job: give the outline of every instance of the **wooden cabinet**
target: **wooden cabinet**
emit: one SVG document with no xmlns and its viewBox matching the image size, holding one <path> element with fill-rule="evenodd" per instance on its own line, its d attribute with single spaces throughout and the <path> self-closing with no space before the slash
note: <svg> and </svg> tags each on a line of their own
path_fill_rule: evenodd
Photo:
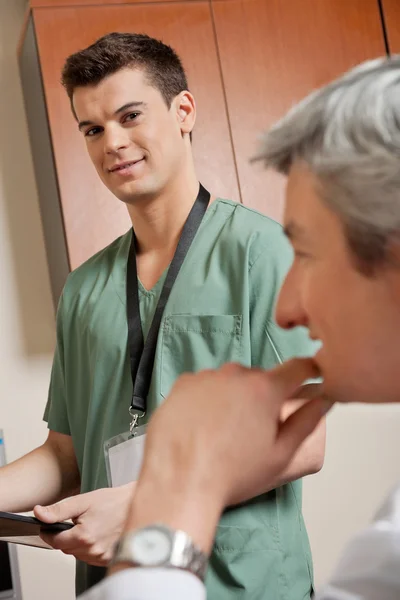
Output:
<svg viewBox="0 0 400 600">
<path fill-rule="evenodd" d="M 249 157 L 254 155 L 258 135 L 287 111 L 293 104 L 315 88 L 324 84 L 359 62 L 385 53 L 384 40 L 378 5 L 376 0 L 237 0 L 214 0 L 213 9 L 235 154 L 238 167 L 241 192 L 244 203 L 280 220 L 283 206 L 283 179 L 273 173 L 267 173 L 249 163 Z"/>
<path fill-rule="evenodd" d="M 390 54 L 396 54 L 400 53 L 400 4 L 399 0 L 382 0 L 382 9 L 387 38 L 388 47 Z"/>
<path fill-rule="evenodd" d="M 22 45 L 20 64 L 43 218 L 54 296 L 56 300 L 69 269 L 73 269 L 128 228 L 129 223 L 125 207 L 101 184 L 86 154 L 85 146 L 71 113 L 68 99 L 59 82 L 61 69 L 67 56 L 110 31 L 138 31 L 159 38 L 174 47 L 182 58 L 198 108 L 198 120 L 194 133 L 193 147 L 199 177 L 212 192 L 244 203 L 280 220 L 283 206 L 283 182 L 278 176 L 248 162 L 255 151 L 258 135 L 285 112 L 292 104 L 312 89 L 323 84 L 360 61 L 384 54 L 385 46 L 378 0 L 156 0 L 31 0 L 31 17 Z M 397 0 L 382 0 L 389 6 L 395 7 Z"/>
<path fill-rule="evenodd" d="M 172 0 L 30 0 L 30 4 L 32 8 L 45 7 L 49 8 L 74 6 L 113 5 L 153 3 L 170 2 Z M 180 0 L 180 2 L 194 2 L 198 0 Z"/>
</svg>

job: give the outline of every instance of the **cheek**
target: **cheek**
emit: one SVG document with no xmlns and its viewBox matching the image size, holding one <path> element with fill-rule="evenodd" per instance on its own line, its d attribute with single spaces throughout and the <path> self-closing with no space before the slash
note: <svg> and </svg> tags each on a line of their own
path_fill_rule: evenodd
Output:
<svg viewBox="0 0 400 600">
<path fill-rule="evenodd" d="M 102 163 L 99 150 L 95 147 L 95 144 L 87 143 L 87 150 L 89 157 L 90 160 L 97 170 L 98 170 Z"/>
<path fill-rule="evenodd" d="M 301 293 L 303 309 L 307 317 L 309 324 L 309 328 L 312 335 L 319 338 L 325 343 L 338 329 L 342 332 L 344 326 L 341 322 L 345 317 L 340 304 L 345 301 L 343 291 L 341 291 L 338 283 L 329 273 L 327 269 L 316 264 L 305 267 L 302 277 Z"/>
<path fill-rule="evenodd" d="M 365 339 L 371 332 L 371 312 L 367 297 L 364 296 L 353 282 L 344 278 L 339 274 L 326 269 L 325 272 L 315 273 L 310 280 L 305 301 L 313 334 L 321 338 L 326 352 L 337 361 L 341 363 L 355 355 L 364 354 Z"/>
<path fill-rule="evenodd" d="M 158 127 L 151 131 L 148 139 L 156 153 L 164 159 L 171 160 L 175 156 L 180 153 L 181 149 L 182 136 L 180 131 L 176 124 L 172 122 L 168 119 L 167 121 L 163 121 Z"/>
<path fill-rule="evenodd" d="M 332 293 L 330 280 L 318 266 L 312 264 L 303 266 L 300 279 L 302 300 L 303 305 L 311 319 L 314 317 L 324 313 L 324 308 L 331 297 Z"/>
</svg>

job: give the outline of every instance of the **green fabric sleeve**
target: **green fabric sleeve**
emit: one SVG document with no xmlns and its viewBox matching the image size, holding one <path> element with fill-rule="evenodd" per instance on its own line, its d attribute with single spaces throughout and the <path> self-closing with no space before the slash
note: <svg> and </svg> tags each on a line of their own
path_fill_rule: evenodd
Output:
<svg viewBox="0 0 400 600">
<path fill-rule="evenodd" d="M 59 303 L 56 322 L 56 333 L 57 335 L 55 352 L 53 362 L 47 403 L 44 414 L 44 419 L 47 423 L 49 429 L 67 435 L 71 435 L 68 416 L 65 370 L 65 350 L 64 346 L 65 340 L 64 328 L 66 322 L 64 292 Z"/>
</svg>

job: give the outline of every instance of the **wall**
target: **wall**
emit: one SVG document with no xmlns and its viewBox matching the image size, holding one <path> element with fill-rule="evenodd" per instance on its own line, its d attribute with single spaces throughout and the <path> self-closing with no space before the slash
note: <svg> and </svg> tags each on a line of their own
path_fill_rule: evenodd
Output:
<svg viewBox="0 0 400 600">
<path fill-rule="evenodd" d="M 46 396 L 54 341 L 54 320 L 39 211 L 15 52 L 22 22 L 25 2 L 21 0 L 0 0 L 0 176 L 0 427 L 5 429 L 8 459 L 12 460 L 41 443 L 47 433 L 41 418 Z M 396 407 L 351 407 L 335 408 L 328 420 L 329 429 L 326 465 L 320 474 L 306 480 L 304 506 L 314 554 L 317 582 L 321 582 L 328 576 L 341 548 L 351 534 L 367 523 L 382 496 L 400 475 L 397 457 L 400 426 L 400 410 Z M 56 552 L 19 548 L 19 554 L 24 600 L 71 600 L 73 596 L 73 561 Z"/>
<path fill-rule="evenodd" d="M 55 326 L 39 211 L 16 57 L 16 47 L 21 28 L 25 5 L 24 0 L 0 0 L 0 252 L 0 427 L 4 429 L 8 461 L 13 460 L 41 443 L 46 436 L 46 427 L 41 418 L 45 402 L 54 345 Z M 73 596 L 73 576 L 74 562 L 60 553 L 21 547 L 18 552 L 24 600 L 71 600 Z"/>
<path fill-rule="evenodd" d="M 335 407 L 328 417 L 328 434 L 325 466 L 321 472 L 315 476 L 306 478 L 304 486 L 304 512 L 313 551 L 316 579 L 318 586 L 329 577 L 348 539 L 368 523 L 373 516 L 384 496 L 400 478 L 400 468 L 398 459 L 400 423 L 400 405 L 373 406 L 351 405 Z"/>
</svg>

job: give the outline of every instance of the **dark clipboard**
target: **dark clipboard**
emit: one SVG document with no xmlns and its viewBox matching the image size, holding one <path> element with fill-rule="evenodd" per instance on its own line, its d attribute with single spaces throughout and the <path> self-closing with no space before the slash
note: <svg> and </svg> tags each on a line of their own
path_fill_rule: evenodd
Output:
<svg viewBox="0 0 400 600">
<path fill-rule="evenodd" d="M 66 531 L 74 526 L 72 523 L 64 522 L 59 522 L 52 524 L 45 523 L 35 518 L 7 512 L 0 512 L 0 541 L 38 547 L 48 549 L 52 548 L 40 538 L 40 532 L 52 533 L 54 534 Z"/>
</svg>

